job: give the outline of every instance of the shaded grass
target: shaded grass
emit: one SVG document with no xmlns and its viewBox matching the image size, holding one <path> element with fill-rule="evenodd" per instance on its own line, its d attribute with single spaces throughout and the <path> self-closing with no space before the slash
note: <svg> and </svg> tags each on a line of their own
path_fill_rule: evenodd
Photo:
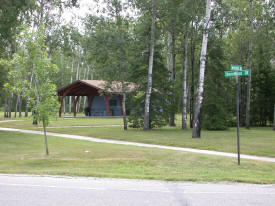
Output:
<svg viewBox="0 0 275 206">
<path fill-rule="evenodd" d="M 151 131 L 144 131 L 140 129 L 135 129 L 129 128 L 128 131 L 124 131 L 121 127 L 110 127 L 109 124 L 122 124 L 122 119 L 118 118 L 87 118 L 89 119 L 78 118 L 74 119 L 56 119 L 52 120 L 49 126 L 59 127 L 66 126 L 85 125 L 89 126 L 94 125 L 99 125 L 103 126 L 98 128 L 92 127 L 87 127 L 55 128 L 48 128 L 48 131 L 60 133 L 81 135 L 101 138 L 123 140 L 137 142 L 184 147 L 230 152 L 235 153 L 237 149 L 236 146 L 236 129 L 234 128 L 224 131 L 210 131 L 202 130 L 202 137 L 198 139 L 192 139 L 192 129 L 183 130 L 179 127 L 167 127 L 155 129 Z M 241 128 L 240 132 L 241 144 L 241 153 L 245 154 L 275 157 L 275 133 L 271 128 L 265 127 L 267 128 L 252 128 L 248 130 Z M 0 126 L 5 127 L 21 128 L 26 129 L 42 130 L 42 128 L 34 127 L 31 122 L 26 120 L 17 122 L 1 123 Z"/>
<path fill-rule="evenodd" d="M 49 143 L 50 155 L 46 156 L 44 147 L 43 136 L 39 135 L 26 134 L 0 131 L 0 173 L 7 173 L 43 174 L 58 175 L 81 176 L 111 177 L 149 179 L 185 181 L 209 181 L 213 182 L 222 181 L 247 182 L 258 183 L 275 183 L 275 164 L 257 161 L 246 160 L 242 160 L 241 165 L 238 166 L 235 158 L 212 156 L 176 151 L 163 150 L 157 149 L 99 143 L 53 137 L 49 137 Z"/>
</svg>

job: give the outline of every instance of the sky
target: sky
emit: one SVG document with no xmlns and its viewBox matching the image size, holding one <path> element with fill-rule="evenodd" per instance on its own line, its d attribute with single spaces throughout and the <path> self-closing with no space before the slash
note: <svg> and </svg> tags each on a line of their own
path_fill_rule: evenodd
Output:
<svg viewBox="0 0 275 206">
<path fill-rule="evenodd" d="M 97 12 L 98 8 L 100 8 L 101 11 L 104 7 L 104 5 L 103 3 L 99 3 L 98 6 L 94 0 L 78 0 L 79 4 L 79 8 L 74 8 L 66 9 L 63 14 L 62 16 L 62 20 L 63 18 L 65 24 L 70 22 L 71 20 L 75 26 L 76 26 L 81 30 L 83 29 L 83 25 L 81 23 L 80 19 L 85 17 L 88 14 L 94 14 L 94 15 L 98 14 L 99 15 L 103 13 Z M 134 16 L 134 13 L 128 9 L 127 9 L 125 13 L 131 16 Z M 129 0 L 121 0 L 124 5 Z M 102 2 L 104 0 L 99 0 L 99 2 Z"/>
<path fill-rule="evenodd" d="M 95 10 L 96 4 L 91 0 L 79 0 L 79 8 L 75 8 L 66 9 L 63 14 L 62 17 L 66 23 L 70 22 L 71 21 L 76 21 L 76 18 L 82 18 L 86 16 L 86 15 L 90 13 L 94 13 L 97 11 Z"/>
</svg>

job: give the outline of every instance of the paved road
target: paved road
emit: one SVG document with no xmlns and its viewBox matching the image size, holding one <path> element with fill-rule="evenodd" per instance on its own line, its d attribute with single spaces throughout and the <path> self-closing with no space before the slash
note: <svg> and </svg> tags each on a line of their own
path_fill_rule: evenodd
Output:
<svg viewBox="0 0 275 206">
<path fill-rule="evenodd" d="M 220 156 L 233 157 L 237 158 L 237 154 L 225 152 L 221 152 L 208 150 L 195 149 L 191 148 L 187 148 L 170 146 L 158 145 L 142 143 L 124 141 L 118 140 L 104 139 L 92 137 L 83 136 L 66 134 L 55 133 L 51 132 L 47 132 L 48 135 L 51 136 L 66 138 L 73 139 L 84 140 L 94 142 L 116 144 L 134 146 L 146 147 L 153 148 L 166 149 L 178 151 L 192 152 L 197 153 L 211 155 L 216 155 Z M 240 158 L 246 159 L 264 161 L 270 162 L 274 162 L 275 164 L 275 158 L 259 156 L 241 154 Z M 4 131 L 17 132 L 33 134 L 43 135 L 43 131 L 27 130 L 10 128 L 6 128 L 0 127 L 0 131 Z"/>
<path fill-rule="evenodd" d="M 8 175 L 0 174 L 0 205 L 7 206 L 78 206 L 86 205 L 93 206 L 186 206 L 249 206 L 253 205 L 266 206 L 274 206 L 275 200 L 275 185 L 234 184 L 232 183 L 203 183 L 203 184 L 184 182 L 172 182 L 141 180 L 110 179 L 92 178 L 80 178 L 48 176 L 9 175 Z"/>
</svg>

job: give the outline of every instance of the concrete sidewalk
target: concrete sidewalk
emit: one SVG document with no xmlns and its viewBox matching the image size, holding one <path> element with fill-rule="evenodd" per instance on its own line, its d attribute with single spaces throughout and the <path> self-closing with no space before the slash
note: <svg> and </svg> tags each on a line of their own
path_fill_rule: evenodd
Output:
<svg viewBox="0 0 275 206">
<path fill-rule="evenodd" d="M 12 122 L 17 121 L 24 121 L 22 120 L 1 120 L 0 123 Z"/>
<path fill-rule="evenodd" d="M 104 139 L 91 137 L 75 135 L 65 134 L 55 133 L 51 132 L 47 132 L 47 135 L 50 136 L 60 137 L 72 139 L 84 140 L 94 142 L 104 143 L 115 144 L 123 145 L 136 146 L 151 148 L 165 149 L 177 151 L 191 152 L 196 153 L 211 155 L 215 155 L 228 157 L 232 157 L 237 158 L 237 154 L 225 152 L 221 152 L 208 150 L 195 149 L 191 148 L 187 148 L 170 146 L 158 145 L 142 143 L 132 142 L 117 140 Z M 245 159 L 263 161 L 275 163 L 275 158 L 261 156 L 257 156 L 241 154 L 240 158 Z M 0 131 L 20 132 L 23 133 L 34 134 L 43 135 L 43 132 L 41 131 L 28 130 L 9 128 L 4 128 L 0 127 Z"/>
</svg>

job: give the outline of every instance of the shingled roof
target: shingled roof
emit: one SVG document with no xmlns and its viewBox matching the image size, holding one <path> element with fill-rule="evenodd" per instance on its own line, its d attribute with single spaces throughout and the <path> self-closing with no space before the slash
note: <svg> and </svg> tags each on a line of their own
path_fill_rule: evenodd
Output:
<svg viewBox="0 0 275 206">
<path fill-rule="evenodd" d="M 59 96 L 86 96 L 99 95 L 99 94 L 104 92 L 112 94 L 122 94 L 122 83 L 117 81 L 113 81 L 112 83 L 108 83 L 107 81 L 101 80 L 78 80 L 62 88 L 58 89 L 58 92 L 57 90 Z M 129 82 L 125 82 L 126 87 L 126 91 L 127 93 L 135 91 L 138 87 L 138 85 L 134 83 Z"/>
</svg>

